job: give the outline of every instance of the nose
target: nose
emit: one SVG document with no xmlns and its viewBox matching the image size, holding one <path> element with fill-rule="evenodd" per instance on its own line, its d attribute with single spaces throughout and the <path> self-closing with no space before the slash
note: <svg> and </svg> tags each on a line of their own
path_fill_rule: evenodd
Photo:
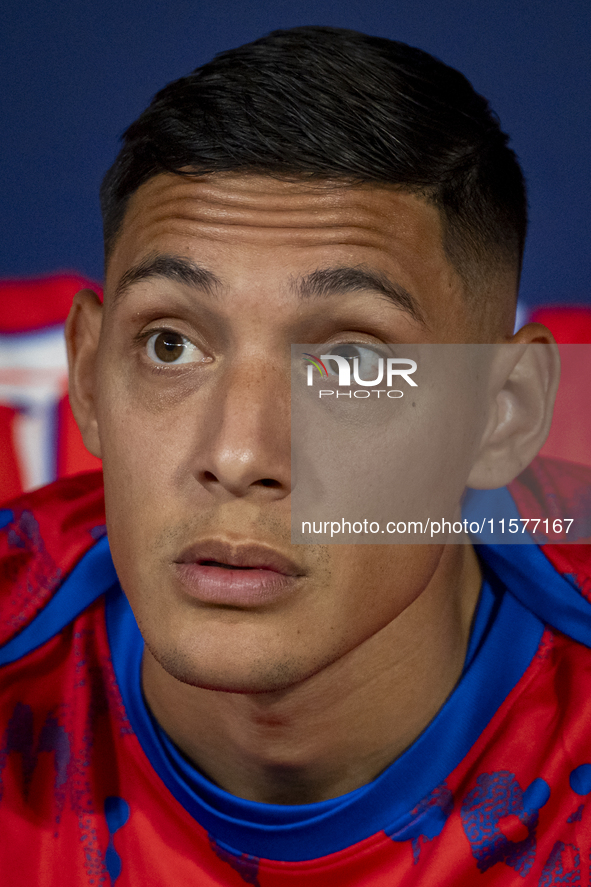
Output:
<svg viewBox="0 0 591 887">
<path fill-rule="evenodd" d="M 288 370 L 272 369 L 268 362 L 255 358 L 243 360 L 221 372 L 210 393 L 209 408 L 205 417 L 194 462 L 193 473 L 201 485 L 219 498 L 246 497 L 268 501 L 283 498 L 291 491 L 290 415 L 290 380 Z"/>
</svg>

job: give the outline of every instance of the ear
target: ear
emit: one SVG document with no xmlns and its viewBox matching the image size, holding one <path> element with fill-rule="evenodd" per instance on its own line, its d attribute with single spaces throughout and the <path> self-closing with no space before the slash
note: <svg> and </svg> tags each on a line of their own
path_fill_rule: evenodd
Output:
<svg viewBox="0 0 591 887">
<path fill-rule="evenodd" d="M 467 481 L 467 486 L 478 489 L 491 489 L 504 486 L 524 470 L 540 450 L 549 432 L 554 404 L 560 376 L 560 359 L 556 342 L 548 329 L 540 324 L 527 324 L 507 343 L 496 346 L 489 378 L 487 421 L 476 460 Z"/>
<path fill-rule="evenodd" d="M 81 290 L 75 297 L 66 323 L 65 330 L 69 369 L 69 398 L 74 416 L 82 435 L 85 446 L 94 456 L 101 457 L 101 450 L 95 404 L 96 396 L 96 361 L 102 321 L 103 306 L 97 294 L 90 290 Z"/>
</svg>

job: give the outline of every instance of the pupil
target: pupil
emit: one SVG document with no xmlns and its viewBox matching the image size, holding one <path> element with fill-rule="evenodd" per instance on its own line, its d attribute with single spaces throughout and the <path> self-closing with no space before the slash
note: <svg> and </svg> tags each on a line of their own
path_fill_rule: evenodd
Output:
<svg viewBox="0 0 591 887">
<path fill-rule="evenodd" d="M 178 334 L 170 333 L 161 333 L 156 338 L 154 344 L 154 350 L 159 359 L 166 362 L 172 362 L 182 355 L 184 347 L 182 339 Z"/>
<path fill-rule="evenodd" d="M 345 358 L 352 364 L 355 357 L 359 357 L 359 352 L 358 348 L 354 345 L 349 345 L 345 344 L 335 347 L 333 350 L 334 353 Z"/>
</svg>

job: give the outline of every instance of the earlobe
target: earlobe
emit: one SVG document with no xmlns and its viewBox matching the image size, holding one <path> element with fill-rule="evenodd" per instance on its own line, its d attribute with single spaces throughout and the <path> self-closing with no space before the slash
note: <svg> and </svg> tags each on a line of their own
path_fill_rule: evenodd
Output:
<svg viewBox="0 0 591 887">
<path fill-rule="evenodd" d="M 81 290 L 75 297 L 65 327 L 65 335 L 68 355 L 69 373 L 69 397 L 73 413 L 82 435 L 85 446 L 94 455 L 101 458 L 101 451 L 95 402 L 96 382 L 96 362 L 102 319 L 103 306 L 97 294 L 90 290 Z"/>
<path fill-rule="evenodd" d="M 478 489 L 491 489 L 504 486 L 521 473 L 539 452 L 549 432 L 554 404 L 560 376 L 560 359 L 557 346 L 549 330 L 538 324 L 529 324 L 517 333 L 509 343 L 498 345 L 492 363 L 488 395 L 489 407 L 488 418 L 477 457 L 467 481 L 467 486 Z"/>
</svg>

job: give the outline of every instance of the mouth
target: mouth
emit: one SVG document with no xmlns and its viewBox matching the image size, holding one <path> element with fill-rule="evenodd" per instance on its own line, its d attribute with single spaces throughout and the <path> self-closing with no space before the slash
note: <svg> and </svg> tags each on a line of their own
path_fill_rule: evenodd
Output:
<svg viewBox="0 0 591 887">
<path fill-rule="evenodd" d="M 191 547 L 183 552 L 174 563 L 175 571 L 185 593 L 204 604 L 250 608 L 274 603 L 292 594 L 306 573 L 291 560 L 276 550 L 256 544 L 232 544 L 216 540 L 208 540 Z"/>
</svg>

